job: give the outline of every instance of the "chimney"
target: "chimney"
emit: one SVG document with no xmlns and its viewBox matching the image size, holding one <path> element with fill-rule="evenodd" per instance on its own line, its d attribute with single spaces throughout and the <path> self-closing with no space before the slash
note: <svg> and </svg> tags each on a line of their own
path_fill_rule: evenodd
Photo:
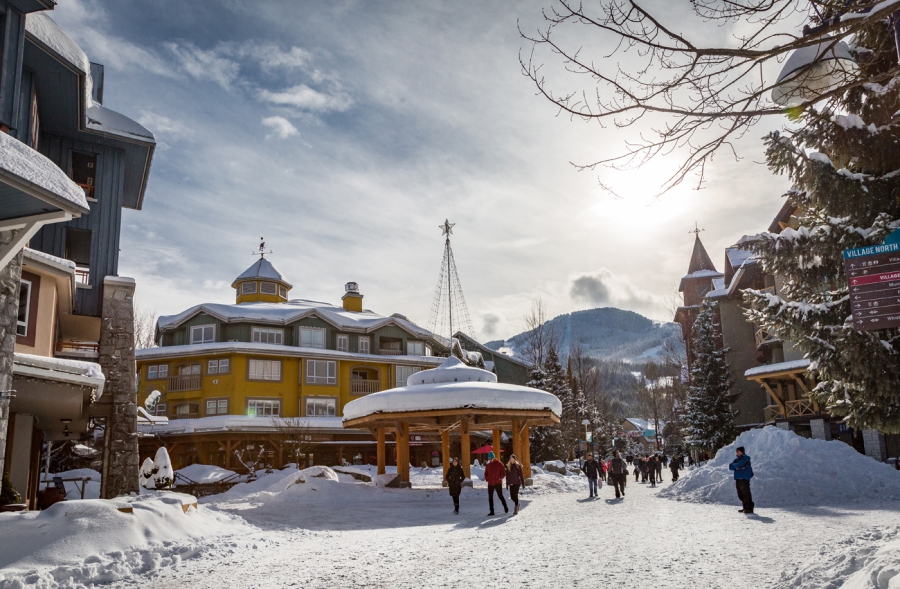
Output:
<svg viewBox="0 0 900 589">
<path fill-rule="evenodd" d="M 355 282 L 348 282 L 345 286 L 345 294 L 342 298 L 343 308 L 348 311 L 359 313 L 363 311 L 362 303 L 363 295 L 360 294 L 358 284 Z"/>
</svg>

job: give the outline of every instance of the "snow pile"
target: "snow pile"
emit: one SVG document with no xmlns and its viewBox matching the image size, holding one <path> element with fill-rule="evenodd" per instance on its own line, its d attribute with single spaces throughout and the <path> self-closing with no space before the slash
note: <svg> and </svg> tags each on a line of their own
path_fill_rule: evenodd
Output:
<svg viewBox="0 0 900 589">
<path fill-rule="evenodd" d="M 155 493 L 151 495 L 104 500 L 66 501 L 57 503 L 46 510 L 0 514 L 0 589 L 30 586 L 53 588 L 112 582 L 137 573 L 145 573 L 174 564 L 197 553 L 184 544 L 194 539 L 249 532 L 254 529 L 235 517 L 212 511 L 204 507 L 183 509 L 183 505 L 197 502 L 192 496 L 176 493 Z M 118 508 L 132 508 L 133 513 L 123 513 Z"/>
<path fill-rule="evenodd" d="M 236 476 L 236 472 L 213 465 L 194 464 L 176 471 L 177 474 L 193 482 L 202 484 L 209 483 L 213 483 Z M 176 484 L 182 481 L 176 480 Z"/>
<path fill-rule="evenodd" d="M 789 587 L 796 589 L 818 589 L 822 587 L 850 589 L 891 589 L 900 586 L 900 528 L 877 529 L 858 535 L 852 536 L 836 543 L 840 549 L 826 559 L 816 558 L 798 571 L 790 575 L 783 575 L 780 586 Z"/>
<path fill-rule="evenodd" d="M 732 444 L 721 449 L 713 460 L 690 472 L 670 487 L 660 492 L 659 496 L 677 500 L 704 503 L 738 504 L 732 473 L 727 466 L 735 459 L 735 447 L 744 446 L 752 461 L 754 476 L 751 483 L 754 501 L 759 507 L 776 507 L 806 505 L 837 505 L 873 501 L 900 500 L 900 472 L 861 454 L 844 442 L 807 439 L 790 432 L 770 426 L 742 433 Z"/>
</svg>

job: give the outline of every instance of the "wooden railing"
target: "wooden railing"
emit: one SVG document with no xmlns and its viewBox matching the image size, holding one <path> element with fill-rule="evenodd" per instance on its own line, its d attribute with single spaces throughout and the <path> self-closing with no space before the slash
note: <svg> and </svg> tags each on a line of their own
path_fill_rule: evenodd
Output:
<svg viewBox="0 0 900 589">
<path fill-rule="evenodd" d="M 380 391 L 380 380 L 362 379 L 351 379 L 350 383 L 351 385 L 351 394 L 356 395 L 368 394 Z"/>
<path fill-rule="evenodd" d="M 90 285 L 90 268 L 84 267 L 76 267 L 75 272 L 76 284 Z"/>
<path fill-rule="evenodd" d="M 776 337 L 772 335 L 763 328 L 759 328 L 755 334 L 755 341 L 757 349 L 765 345 L 772 344 L 779 342 L 780 340 Z"/>
<path fill-rule="evenodd" d="M 56 346 L 56 352 L 60 355 L 67 355 L 81 357 L 86 357 L 95 358 L 99 357 L 99 344 L 94 342 L 58 342 Z"/>
<path fill-rule="evenodd" d="M 168 377 L 167 382 L 167 392 L 176 392 L 194 390 L 199 390 L 201 387 L 201 375 L 188 375 L 184 376 L 178 376 Z"/>
<path fill-rule="evenodd" d="M 395 356 L 404 355 L 402 349 L 398 348 L 379 348 L 379 355 L 384 355 Z"/>
<path fill-rule="evenodd" d="M 768 423 L 772 422 L 776 419 L 785 417 L 783 413 L 778 405 L 771 405 L 764 408 L 764 414 L 765 422 Z"/>
<path fill-rule="evenodd" d="M 200 418 L 200 413 L 175 413 L 170 419 L 176 420 L 181 419 L 196 419 Z"/>
<path fill-rule="evenodd" d="M 815 409 L 811 399 L 799 399 L 801 400 L 787 401 L 785 403 L 786 417 L 792 417 L 815 414 Z"/>
<path fill-rule="evenodd" d="M 94 199 L 94 185 L 89 184 L 75 183 L 84 190 L 86 198 Z"/>
</svg>

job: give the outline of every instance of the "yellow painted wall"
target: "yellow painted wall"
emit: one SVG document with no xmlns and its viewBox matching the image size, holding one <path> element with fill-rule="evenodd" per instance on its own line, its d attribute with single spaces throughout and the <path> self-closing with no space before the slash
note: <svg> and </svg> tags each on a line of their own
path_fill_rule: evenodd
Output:
<svg viewBox="0 0 900 589">
<path fill-rule="evenodd" d="M 292 357 L 282 359 L 282 381 L 260 381 L 248 379 L 250 359 L 271 360 L 275 358 L 242 354 L 231 354 L 172 359 L 167 362 L 162 360 L 141 360 L 137 362 L 139 374 L 139 400 L 141 404 L 152 390 L 157 389 L 164 393 L 162 402 L 166 403 L 167 415 L 172 416 L 172 408 L 182 402 L 199 403 L 201 416 L 206 417 L 205 404 L 206 399 L 229 398 L 229 415 L 245 415 L 247 411 L 247 400 L 254 398 L 278 398 L 281 402 L 281 415 L 285 417 L 298 417 L 303 415 L 306 396 L 338 397 L 338 415 L 342 414 L 344 405 L 360 396 L 351 394 L 351 371 L 355 368 L 369 368 L 377 371 L 382 390 L 389 388 L 395 364 L 352 360 L 337 360 L 337 385 L 305 383 L 306 359 Z M 179 365 L 201 363 L 201 390 L 177 392 L 166 392 L 167 379 L 148 380 L 146 367 L 150 365 L 169 364 L 169 376 L 177 376 Z M 229 358 L 231 366 L 229 374 L 207 374 L 208 360 Z"/>
<path fill-rule="evenodd" d="M 244 281 L 236 285 L 236 303 L 255 302 L 260 302 L 277 303 L 286 302 L 287 298 L 281 296 L 277 294 L 264 294 L 260 292 L 260 281 Z M 258 292 L 249 294 L 241 294 L 242 290 L 242 285 L 246 282 L 256 282 Z M 266 281 L 267 282 L 273 282 L 279 286 L 285 286 L 273 280 Z M 290 290 L 288 287 L 287 294 L 289 295 Z"/>
<path fill-rule="evenodd" d="M 30 272 L 41 277 L 38 298 L 37 320 L 35 326 L 35 346 L 15 345 L 15 352 L 35 355 L 52 358 L 55 354 L 55 340 L 57 320 L 58 301 L 57 284 L 56 279 L 52 276 L 37 272 L 32 268 L 26 268 Z"/>
</svg>

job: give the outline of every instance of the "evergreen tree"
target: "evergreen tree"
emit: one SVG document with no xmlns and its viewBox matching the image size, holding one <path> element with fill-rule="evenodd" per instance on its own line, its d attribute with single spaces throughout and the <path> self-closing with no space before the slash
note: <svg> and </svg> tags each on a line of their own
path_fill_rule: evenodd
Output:
<svg viewBox="0 0 900 589">
<path fill-rule="evenodd" d="M 541 462 L 547 460 L 556 459 L 555 450 L 558 445 L 558 428 L 555 426 L 542 426 L 533 428 L 530 435 L 530 453 L 532 462 Z M 541 390 L 547 390 L 547 376 L 542 367 L 538 366 L 532 368 L 531 375 L 531 379 L 526 386 Z"/>
<path fill-rule="evenodd" d="M 717 304 L 706 300 L 693 326 L 692 337 L 695 359 L 691 371 L 691 381 L 688 391 L 684 415 L 685 426 L 683 432 L 686 442 L 693 448 L 713 453 L 733 440 L 736 436 L 730 404 L 735 398 L 731 391 L 731 373 L 725 358 L 729 349 L 720 347 L 719 325 L 716 320 L 718 311 Z"/>
<path fill-rule="evenodd" d="M 897 56 L 892 28 L 883 21 L 876 21 L 852 42 L 861 78 L 880 78 L 880 83 L 859 84 L 837 100 L 842 113 L 812 108 L 798 114 L 796 129 L 767 136 L 767 163 L 772 172 L 788 175 L 794 184 L 786 196 L 799 210 L 794 224 L 779 234 L 764 233 L 744 241 L 743 246 L 755 252 L 766 271 L 777 275 L 783 283 L 776 294 L 745 290 L 745 300 L 752 306 L 747 317 L 783 340 L 790 340 L 810 359 L 810 372 L 818 383 L 811 395 L 833 416 L 846 417 L 851 426 L 900 433 L 900 328 L 863 332 L 854 330 L 854 311 L 843 265 L 842 250 L 881 243 L 900 223 L 900 108 L 900 86 L 896 77 Z"/>
</svg>

